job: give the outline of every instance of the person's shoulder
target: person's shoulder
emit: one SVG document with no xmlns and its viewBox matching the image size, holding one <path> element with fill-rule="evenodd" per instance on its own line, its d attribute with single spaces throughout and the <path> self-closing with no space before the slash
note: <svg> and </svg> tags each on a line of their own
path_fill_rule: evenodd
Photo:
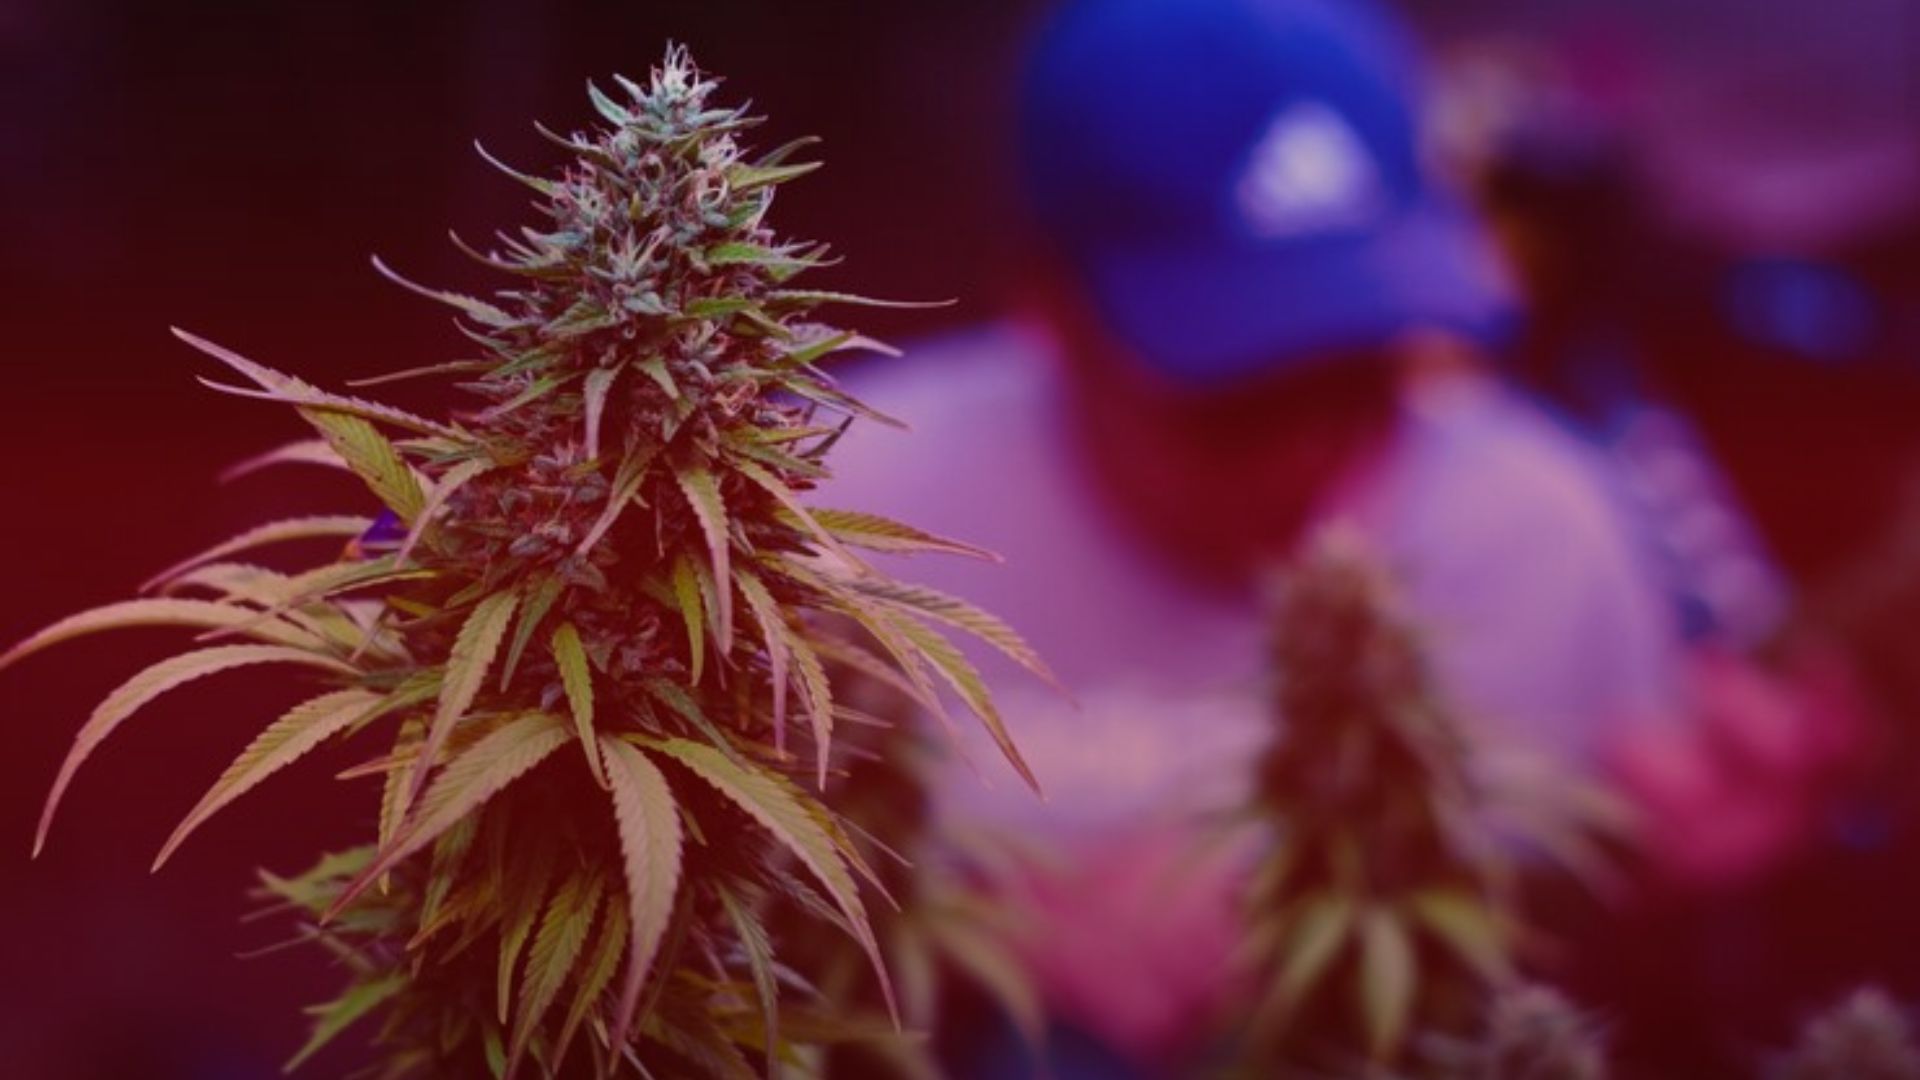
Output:
<svg viewBox="0 0 1920 1080">
<path fill-rule="evenodd" d="M 833 474 L 825 496 L 840 505 L 857 505 L 879 512 L 908 517 L 926 528 L 957 527 L 949 518 L 979 513 L 1006 489 L 1037 481 L 1032 471 L 1056 455 L 1053 407 L 1053 363 L 1043 336 L 1014 322 L 997 322 L 949 331 L 904 345 L 903 356 L 873 358 L 834 372 L 843 391 L 901 426 L 858 418 L 834 447 L 827 463 Z"/>
<path fill-rule="evenodd" d="M 1412 402 L 1409 435 L 1391 472 L 1384 525 L 1417 609 L 1444 632 L 1440 659 L 1462 699 L 1513 733 L 1581 759 L 1599 745 L 1608 725 L 1671 699 L 1678 642 L 1675 613 L 1635 522 L 1622 505 L 1607 457 L 1521 393 L 1490 381 L 1448 399 Z"/>
<path fill-rule="evenodd" d="M 907 343 L 900 356 L 871 358 L 850 367 L 840 377 L 847 391 L 871 407 L 914 427 L 972 409 L 1001 407 L 1042 396 L 1049 376 L 1049 346 L 1040 331 L 1017 322 L 1006 320 L 950 329 Z"/>
<path fill-rule="evenodd" d="M 1554 537 L 1577 541 L 1614 543 L 1622 540 L 1624 526 L 1607 462 L 1598 449 L 1569 431 L 1528 396 L 1492 377 L 1465 380 L 1413 395 L 1409 404 L 1413 433 L 1406 448 L 1407 467 L 1421 474 L 1429 491 L 1466 520 L 1479 522 L 1486 528 L 1517 531 L 1542 542 Z"/>
</svg>

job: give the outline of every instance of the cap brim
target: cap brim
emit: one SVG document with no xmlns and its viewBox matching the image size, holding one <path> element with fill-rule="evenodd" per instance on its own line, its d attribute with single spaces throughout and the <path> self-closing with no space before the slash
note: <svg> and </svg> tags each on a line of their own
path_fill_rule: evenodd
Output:
<svg viewBox="0 0 1920 1080">
<path fill-rule="evenodd" d="M 1154 368 L 1185 383 L 1206 384 L 1266 373 L 1329 354 L 1378 347 L 1408 329 L 1426 326 L 1450 329 L 1490 343 L 1507 334 L 1515 318 L 1514 292 L 1482 229 L 1462 208 L 1427 202 L 1403 211 L 1379 228 L 1309 239 L 1258 240 L 1087 252 L 1080 261 L 1097 304 L 1112 328 Z"/>
</svg>

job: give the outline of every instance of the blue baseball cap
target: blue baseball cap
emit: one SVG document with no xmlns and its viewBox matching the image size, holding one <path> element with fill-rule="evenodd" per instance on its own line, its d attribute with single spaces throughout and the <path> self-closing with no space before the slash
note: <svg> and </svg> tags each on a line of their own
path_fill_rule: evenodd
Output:
<svg viewBox="0 0 1920 1080">
<path fill-rule="evenodd" d="M 1415 113 L 1419 66 L 1411 41 L 1390 15 L 1360 0 L 1073 0 L 1056 15 L 1039 38 L 1023 92 L 1021 135 L 1027 187 L 1039 223 L 1079 271 L 1105 321 L 1153 367 L 1185 383 L 1208 384 L 1254 375 L 1329 354 L 1378 346 L 1411 327 L 1444 327 L 1490 342 L 1503 334 L 1514 318 L 1512 291 L 1485 232 L 1465 207 L 1436 187 L 1421 164 Z"/>
</svg>

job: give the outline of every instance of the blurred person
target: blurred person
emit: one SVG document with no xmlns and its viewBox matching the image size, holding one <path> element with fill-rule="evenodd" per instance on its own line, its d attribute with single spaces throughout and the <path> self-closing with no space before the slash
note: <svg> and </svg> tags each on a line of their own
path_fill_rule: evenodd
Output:
<svg viewBox="0 0 1920 1080">
<path fill-rule="evenodd" d="M 1025 632 L 1079 699 L 1077 709 L 982 660 L 1049 799 L 1041 804 L 997 769 L 986 788 L 961 768 L 939 790 L 947 821 L 1017 830 L 1052 851 L 1044 867 L 1007 885 L 1033 918 L 1026 956 L 1079 1057 L 1106 1065 L 1057 1064 L 1061 1077 L 1133 1075 L 1180 1059 L 1225 993 L 1237 929 L 1233 853 L 1194 854 L 1194 819 L 1235 802 L 1266 729 L 1259 578 L 1317 523 L 1349 521 L 1387 554 L 1430 634 L 1437 671 L 1482 740 L 1542 755 L 1592 775 L 1626 760 L 1656 810 L 1699 810 L 1702 785 L 1747 783 L 1715 772 L 1725 746 L 1749 738 L 1744 719 L 1714 724 L 1714 739 L 1695 737 L 1689 672 L 1676 605 L 1601 456 L 1508 386 L 1490 361 L 1518 317 L 1513 289 L 1481 225 L 1428 174 L 1418 150 L 1419 61 L 1400 26 L 1369 4 L 1337 0 L 1081 0 L 1062 9 L 1040 37 L 1022 97 L 1023 169 L 1044 248 L 1014 318 L 915 347 L 912 359 L 851 374 L 857 394 L 917 429 L 912 439 L 869 425 L 850 434 L 837 457 L 833 501 L 870 507 L 999 551 L 1005 567 L 920 567 L 926 581 L 976 600 Z M 1660 822 L 1678 864 L 1719 872 L 1785 838 L 1772 820 L 1721 835 L 1682 819 Z M 1658 746 L 1649 762 L 1621 748 Z"/>
</svg>

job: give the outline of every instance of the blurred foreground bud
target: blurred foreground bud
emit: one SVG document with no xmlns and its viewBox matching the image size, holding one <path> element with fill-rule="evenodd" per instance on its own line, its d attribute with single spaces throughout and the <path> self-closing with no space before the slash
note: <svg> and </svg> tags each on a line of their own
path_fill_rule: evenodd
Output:
<svg viewBox="0 0 1920 1080">
<path fill-rule="evenodd" d="M 1793 1049 L 1774 1063 L 1768 1074 L 1769 1080 L 1920 1080 L 1920 1048 L 1911 1016 L 1885 993 L 1876 989 L 1864 988 L 1854 992 L 1805 1024 Z"/>
<path fill-rule="evenodd" d="M 1256 974 L 1256 1003 L 1245 1020 L 1239 1062 L 1258 1076 L 1299 1069 L 1382 1075 L 1401 1061 L 1413 1035 L 1470 1031 L 1489 993 L 1512 979 L 1521 920 L 1513 893 L 1518 853 L 1563 849 L 1579 819 L 1553 813 L 1500 820 L 1500 798 L 1481 777 L 1480 754 L 1436 683 L 1422 642 L 1379 563 L 1357 535 L 1333 529 L 1317 538 L 1283 582 L 1274 616 L 1275 742 L 1259 765 L 1256 794 L 1247 814 L 1269 828 L 1273 843 L 1257 867 L 1250 893 L 1247 950 Z"/>
<path fill-rule="evenodd" d="M 1479 1045 L 1473 1048 L 1468 1067 L 1454 1074 L 1460 1080 L 1603 1080 L 1607 1075 L 1603 1039 L 1597 1025 L 1557 991 L 1544 986 L 1528 985 L 1503 993 L 1493 1000 Z"/>
</svg>

